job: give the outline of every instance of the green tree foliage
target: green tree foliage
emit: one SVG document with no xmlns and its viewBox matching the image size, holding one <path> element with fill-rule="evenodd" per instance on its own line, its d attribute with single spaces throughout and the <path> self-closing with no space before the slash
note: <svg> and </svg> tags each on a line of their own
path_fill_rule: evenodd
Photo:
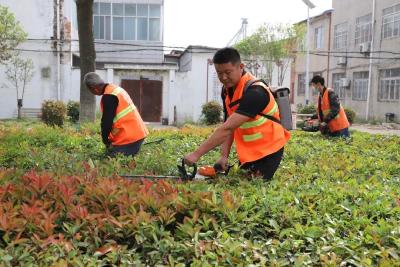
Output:
<svg viewBox="0 0 400 267">
<path fill-rule="evenodd" d="M 16 19 L 14 15 L 10 12 L 8 8 L 0 5 L 0 64 L 10 59 L 12 56 L 13 49 L 26 39 L 27 34 L 25 33 L 20 24 Z"/>
<path fill-rule="evenodd" d="M 284 80 L 286 71 L 290 65 L 294 57 L 298 46 L 304 37 L 305 30 L 303 25 L 295 25 L 295 26 L 283 24 L 265 24 L 258 28 L 256 32 L 236 45 L 236 47 L 242 55 L 252 60 L 258 60 L 262 63 L 262 67 L 266 69 L 265 79 L 271 83 L 273 70 L 275 66 L 278 68 L 278 86 L 282 85 Z"/>
</svg>

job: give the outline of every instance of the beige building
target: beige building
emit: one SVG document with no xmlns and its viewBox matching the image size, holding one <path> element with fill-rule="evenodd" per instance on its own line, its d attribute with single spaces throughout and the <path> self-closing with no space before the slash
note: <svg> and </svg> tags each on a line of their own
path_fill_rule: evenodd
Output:
<svg viewBox="0 0 400 267">
<path fill-rule="evenodd" d="M 311 52 L 310 61 L 310 75 L 320 72 L 327 81 L 328 86 L 333 88 L 338 94 L 343 106 L 351 108 L 355 110 L 359 118 L 366 119 L 368 114 L 368 119 L 386 119 L 386 114 L 394 114 L 395 120 L 400 121 L 400 0 L 333 0 L 333 11 L 330 18 L 325 14 L 312 18 L 311 29 L 310 48 Z M 305 103 L 303 91 L 302 76 L 305 70 L 305 55 L 299 55 L 296 61 L 295 92 L 295 103 Z M 319 37 L 318 26 L 331 24 L 329 29 L 324 31 L 323 37 Z M 318 38 L 322 38 L 323 49 L 317 49 Z"/>
<path fill-rule="evenodd" d="M 310 49 L 310 59 L 309 76 L 311 80 L 313 75 L 320 75 L 325 78 L 325 80 L 329 82 L 330 73 L 329 72 L 330 58 L 326 56 L 319 56 L 330 50 L 331 45 L 330 43 L 332 10 L 328 10 L 323 13 L 314 17 L 310 18 L 310 31 L 309 35 L 310 37 L 309 41 Z M 306 80 L 306 47 L 305 43 L 300 44 L 298 49 L 299 51 L 295 60 L 294 65 L 295 70 L 292 74 L 292 84 L 295 89 L 292 95 L 295 105 L 302 104 L 303 106 L 306 102 L 306 87 L 308 83 Z M 311 103 L 316 103 L 317 93 L 310 90 L 309 99 Z M 307 20 L 305 20 L 298 23 L 301 24 L 307 25 Z"/>
</svg>

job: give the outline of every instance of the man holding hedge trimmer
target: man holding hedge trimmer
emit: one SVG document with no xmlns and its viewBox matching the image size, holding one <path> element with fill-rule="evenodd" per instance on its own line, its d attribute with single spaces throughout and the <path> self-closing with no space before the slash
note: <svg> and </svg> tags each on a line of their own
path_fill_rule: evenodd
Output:
<svg viewBox="0 0 400 267">
<path fill-rule="evenodd" d="M 222 94 L 225 116 L 225 120 L 224 124 L 217 128 L 213 134 L 195 151 L 185 156 L 184 161 L 190 165 L 196 163 L 200 157 L 216 147 L 221 145 L 221 158 L 216 163 L 224 169 L 228 169 L 228 158 L 233 141 L 235 141 L 237 152 L 242 168 L 248 169 L 257 175 L 262 175 L 264 179 L 270 180 L 279 166 L 283 154 L 284 146 L 290 138 L 290 133 L 281 125 L 278 105 L 269 87 L 264 83 L 259 81 L 251 83 L 257 79 L 251 74 L 244 70 L 244 65 L 241 61 L 240 56 L 237 50 L 233 48 L 224 48 L 217 51 L 213 58 L 213 62 L 219 79 L 223 85 Z"/>
<path fill-rule="evenodd" d="M 334 137 L 339 137 L 350 138 L 349 128 L 349 124 L 350 125 L 343 107 L 341 105 L 337 95 L 332 89 L 326 87 L 325 84 L 324 78 L 318 75 L 313 77 L 310 83 L 311 87 L 316 89 L 320 92 L 318 99 L 317 113 L 311 119 L 318 119 L 320 123 L 320 130 L 322 134 L 328 135 Z"/>
</svg>

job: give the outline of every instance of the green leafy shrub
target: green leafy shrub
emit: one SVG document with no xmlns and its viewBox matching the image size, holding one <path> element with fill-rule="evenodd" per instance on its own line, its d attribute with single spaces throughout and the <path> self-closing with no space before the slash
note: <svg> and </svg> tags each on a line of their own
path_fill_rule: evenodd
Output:
<svg viewBox="0 0 400 267">
<path fill-rule="evenodd" d="M 297 109 L 297 113 L 302 114 L 315 114 L 316 112 L 316 107 L 314 105 L 310 104 L 308 105 L 299 105 Z"/>
<path fill-rule="evenodd" d="M 177 174 L 176 167 L 181 157 L 192 150 L 214 131 L 213 127 L 190 126 L 178 130 L 159 130 L 150 132 L 147 141 L 164 138 L 162 145 L 145 145 L 135 159 L 137 167 L 128 167 L 132 159 L 125 157 L 113 159 L 104 158 L 98 123 L 85 124 L 78 130 L 72 127 L 56 128 L 37 123 L 32 125 L 0 121 L 0 266 L 230 266 L 398 266 L 400 202 L 400 172 L 398 147 L 400 137 L 377 135 L 354 132 L 351 141 L 325 138 L 318 134 L 294 131 L 291 140 L 285 148 L 285 156 L 273 180 L 266 185 L 261 179 L 253 179 L 244 172 L 233 167 L 228 177 L 220 176 L 214 180 L 185 182 L 171 180 L 165 181 L 131 180 L 119 178 L 117 174 Z M 198 165 L 213 164 L 220 154 L 216 149 L 203 157 Z"/>
<path fill-rule="evenodd" d="M 204 120 L 207 125 L 212 125 L 221 122 L 222 115 L 222 111 L 223 111 L 222 107 L 218 102 L 214 101 L 210 101 L 202 106 L 202 115 L 204 116 Z"/>
<path fill-rule="evenodd" d="M 346 108 L 344 109 L 348 120 L 350 124 L 353 124 L 356 117 L 356 115 L 355 111 L 349 108 Z"/>
<path fill-rule="evenodd" d="M 80 103 L 76 101 L 69 101 L 67 105 L 67 115 L 69 118 L 71 122 L 76 123 L 79 121 Z"/>
<path fill-rule="evenodd" d="M 41 116 L 42 121 L 51 126 L 59 126 L 59 127 L 63 126 L 65 118 L 66 118 L 67 110 L 66 105 L 61 101 L 57 101 L 47 100 L 42 103 L 42 118 Z"/>
</svg>

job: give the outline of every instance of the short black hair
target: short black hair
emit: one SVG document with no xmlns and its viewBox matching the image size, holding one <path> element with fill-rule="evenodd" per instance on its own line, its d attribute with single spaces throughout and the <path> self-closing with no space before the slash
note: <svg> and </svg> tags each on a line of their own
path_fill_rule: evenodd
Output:
<svg viewBox="0 0 400 267">
<path fill-rule="evenodd" d="M 213 58 L 213 63 L 216 64 L 225 64 L 230 63 L 234 64 L 241 63 L 241 60 L 239 52 L 234 48 L 230 47 L 224 47 L 226 48 L 219 49 L 215 54 Z"/>
<path fill-rule="evenodd" d="M 319 83 L 323 86 L 325 85 L 325 81 L 323 77 L 319 75 L 315 75 L 317 76 L 314 76 L 310 82 L 310 83 L 314 83 L 315 84 Z"/>
</svg>

